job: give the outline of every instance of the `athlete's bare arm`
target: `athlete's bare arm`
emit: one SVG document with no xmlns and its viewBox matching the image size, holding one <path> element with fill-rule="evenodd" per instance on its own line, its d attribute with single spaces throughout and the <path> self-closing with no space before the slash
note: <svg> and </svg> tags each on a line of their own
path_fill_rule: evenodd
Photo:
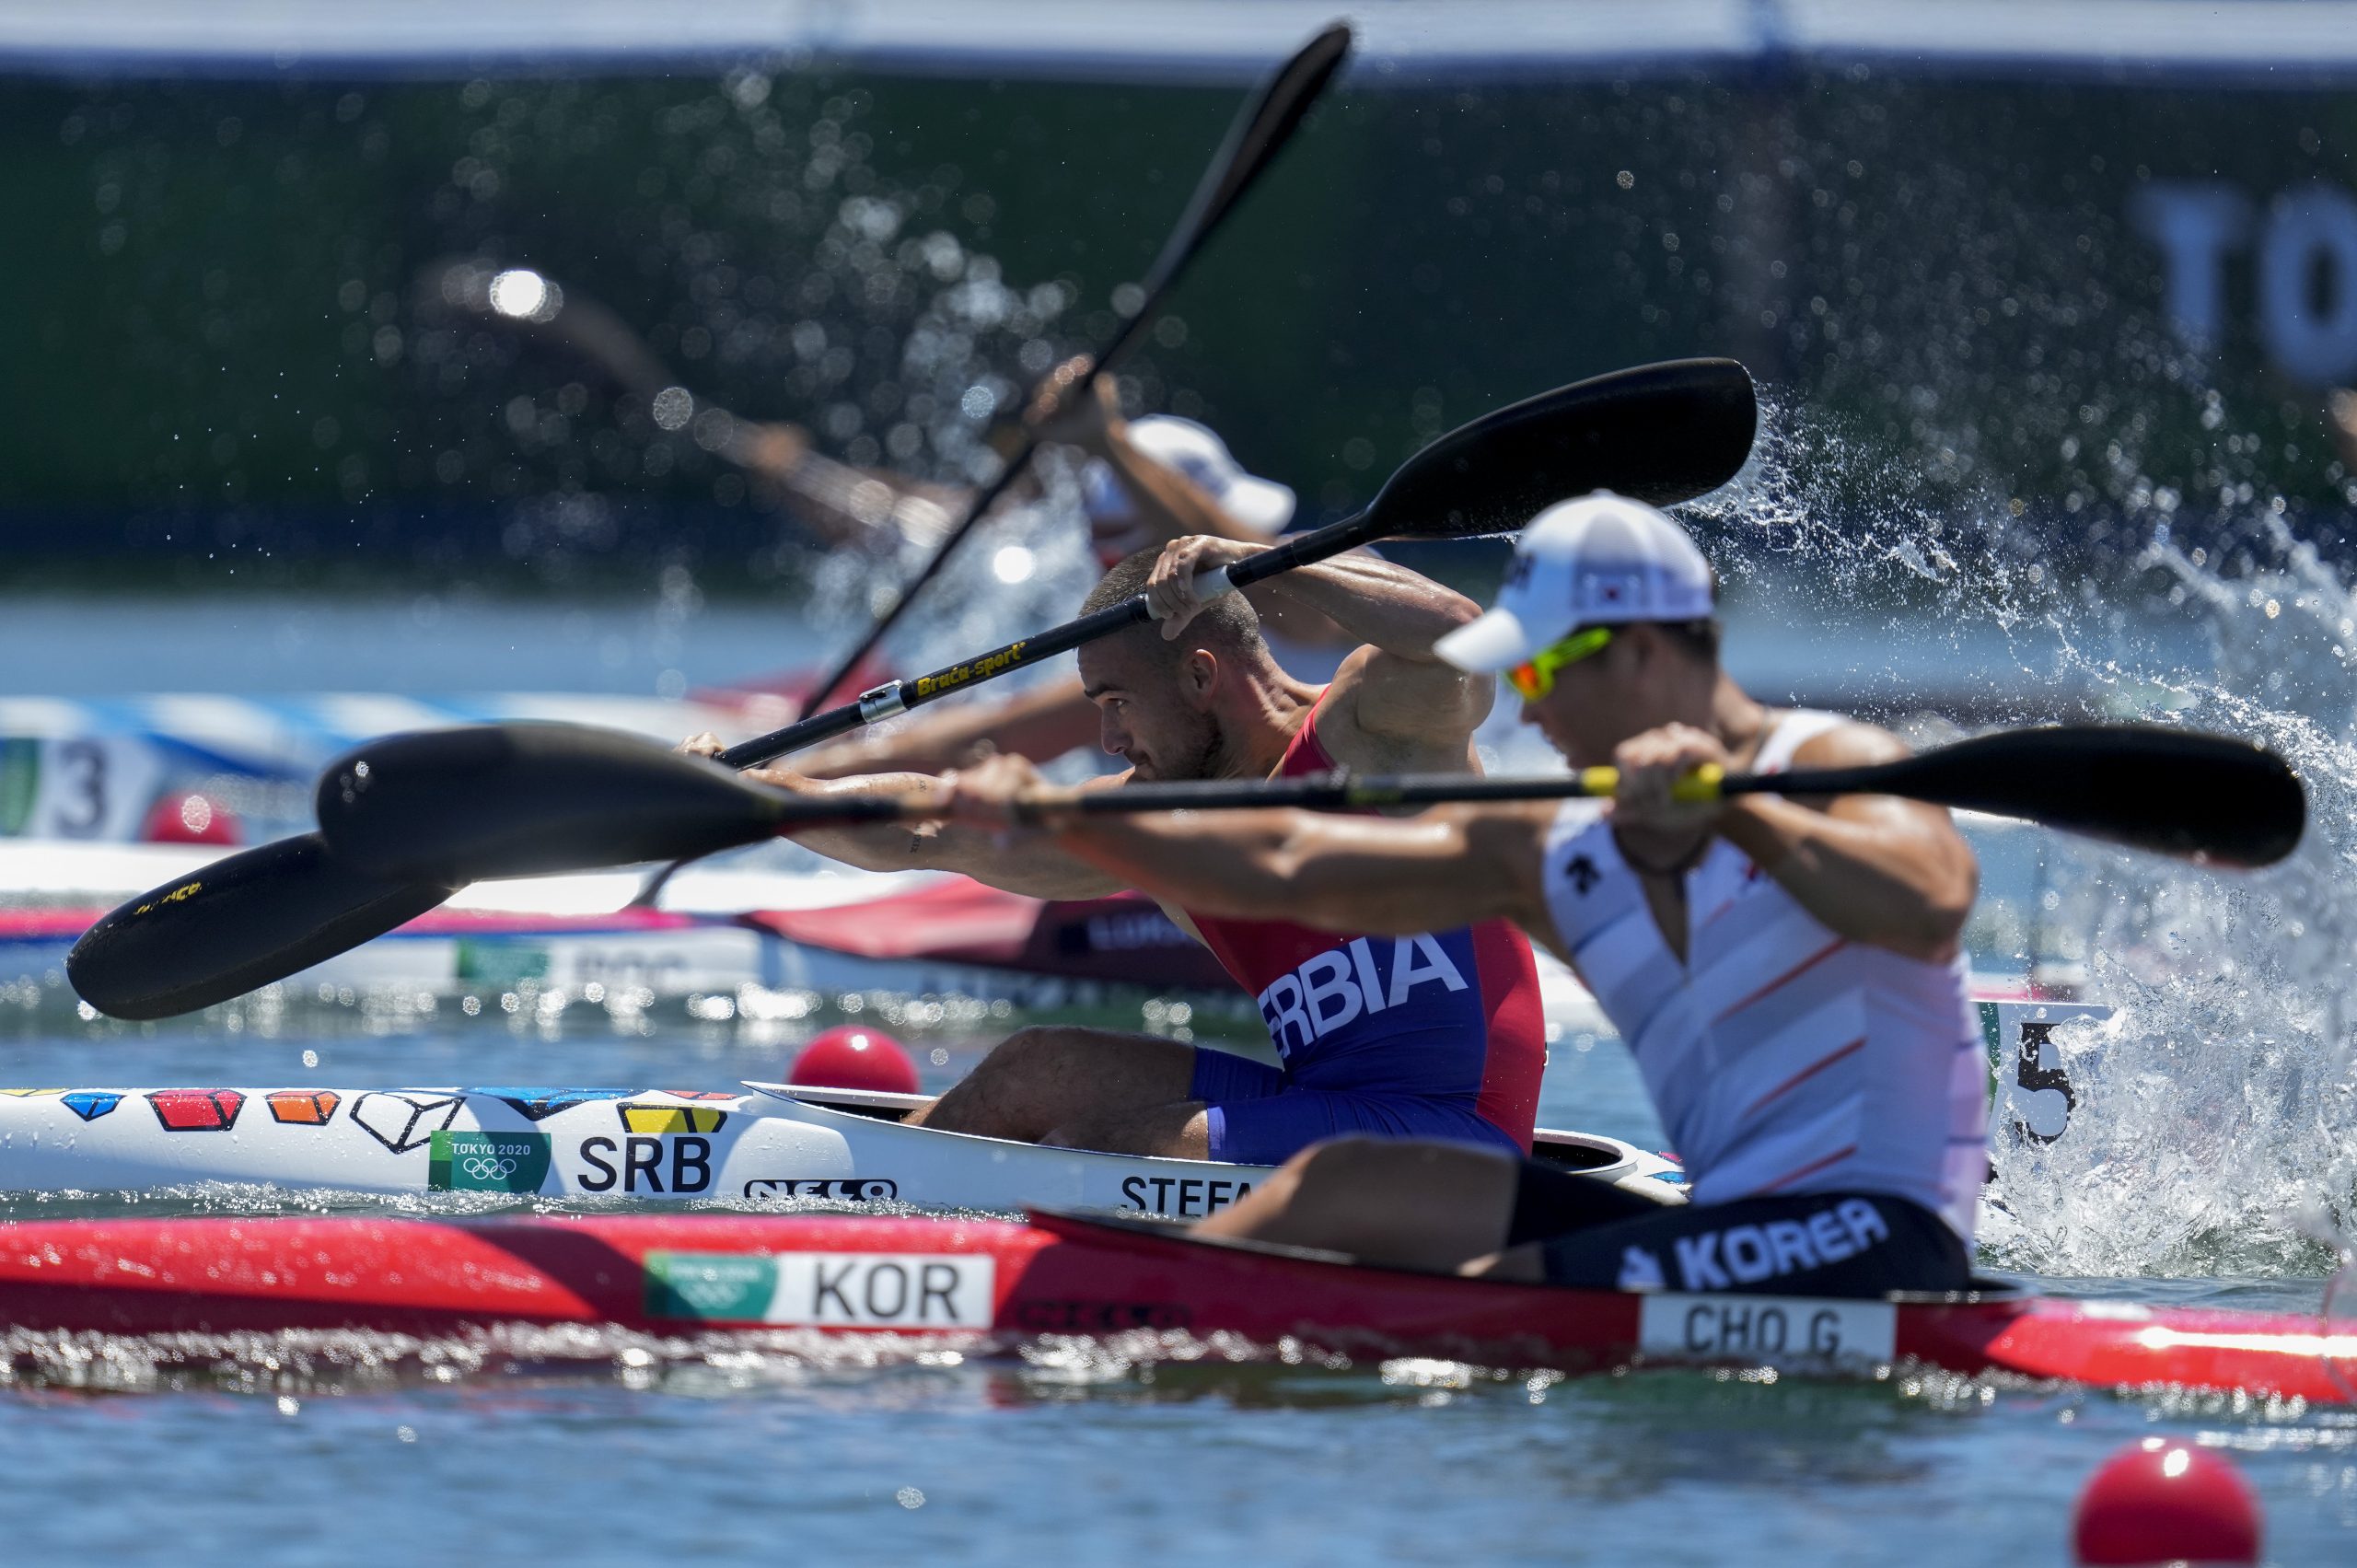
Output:
<svg viewBox="0 0 2357 1568">
<path fill-rule="evenodd" d="M 1634 738 L 1620 749 L 1621 787 L 1611 811 L 1626 854 L 1632 832 L 1655 844 L 1713 831 L 1728 840 L 1783 887 L 1820 923 L 1842 936 L 1931 962 L 1954 958 L 1978 889 L 1975 856 L 1943 808 L 1887 796 L 1853 796 L 1822 798 L 1745 796 L 1716 807 L 1683 806 L 1669 799 L 1669 783 L 1703 762 L 1726 761 L 1715 738 L 1675 725 Z M 1794 768 L 1849 767 L 1889 761 L 1910 754 L 1898 738 L 1871 726 L 1850 724 L 1812 738 L 1794 751 Z"/>
<path fill-rule="evenodd" d="M 995 824 L 1016 842 L 1047 842 L 1169 905 L 1219 916 L 1289 920 L 1338 932 L 1407 935 L 1497 918 L 1512 919 L 1538 941 L 1561 948 L 1544 902 L 1540 858 L 1554 807 L 1547 802 L 1438 807 L 1410 819 L 1369 818 L 1283 809 L 1088 816 L 1052 814 L 1047 827 L 1007 829 L 1016 798 L 1041 790 L 1036 773 L 1017 759 L 1002 758 L 948 778 L 948 808 L 958 820 L 981 831 Z"/>
<path fill-rule="evenodd" d="M 1100 868 L 1036 835 L 1015 835 L 958 822 L 939 821 L 911 826 L 893 823 L 865 823 L 807 828 L 792 833 L 795 842 L 830 859 L 869 871 L 925 869 L 958 872 L 1002 890 L 1047 899 L 1095 898 L 1122 890 L 1122 885 Z M 937 787 L 943 781 L 917 772 L 886 772 L 835 779 L 817 779 L 782 768 L 748 771 L 746 778 L 807 798 L 896 797 Z M 701 735 L 681 749 L 709 755 L 714 738 Z M 1081 787 L 1111 786 L 1121 781 L 1110 777 Z"/>
<path fill-rule="evenodd" d="M 1077 384 L 1094 362 L 1080 355 L 1057 366 L 1046 378 L 1027 416 L 1041 437 L 1070 445 L 1105 462 L 1138 515 L 1134 527 L 1142 537 L 1121 553 L 1168 539 L 1202 534 L 1241 539 L 1252 537 L 1228 517 L 1217 502 L 1186 476 L 1140 450 L 1131 439 L 1111 377 L 1091 376 L 1085 387 Z"/>
<path fill-rule="evenodd" d="M 1061 846 L 1148 892 L 1200 912 L 1260 919 L 1282 918 L 1335 932 L 1406 935 L 1502 918 L 1513 921 L 1551 947 L 1557 945 L 1541 893 L 1540 866 L 1549 810 L 1517 805 L 1439 807 L 1410 819 L 1355 817 L 1295 810 L 1234 811 L 1072 819 L 1056 834 Z"/>
<path fill-rule="evenodd" d="M 1479 616 L 1478 605 L 1444 586 L 1368 553 L 1359 552 L 1290 570 L 1265 584 L 1278 595 L 1327 616 L 1361 648 L 1344 660 L 1320 709 L 1319 736 L 1336 760 L 1351 767 L 1454 772 L 1470 766 L 1469 737 L 1490 712 L 1495 694 L 1495 680 L 1457 670 L 1433 655 L 1434 642 Z M 1267 547 L 1199 537 L 1175 541 L 1156 564 L 1146 593 L 1167 636 L 1176 636 L 1201 606 L 1192 579 L 1202 572 L 1258 554 Z"/>
<path fill-rule="evenodd" d="M 1079 747 L 1096 745 L 1099 732 L 1099 714 L 1083 693 L 1077 676 L 1051 680 L 1011 696 L 981 695 L 921 711 L 887 731 L 875 730 L 818 749 L 800 757 L 795 771 L 810 778 L 828 779 L 884 772 L 911 772 L 932 773 L 970 765 L 992 754 L 1011 753 L 1044 762 Z"/>
</svg>

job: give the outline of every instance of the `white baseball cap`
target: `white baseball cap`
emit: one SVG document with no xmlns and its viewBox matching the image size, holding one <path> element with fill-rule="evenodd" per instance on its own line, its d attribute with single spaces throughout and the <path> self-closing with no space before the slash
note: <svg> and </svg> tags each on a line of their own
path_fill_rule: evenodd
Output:
<svg viewBox="0 0 2357 1568">
<path fill-rule="evenodd" d="M 1581 626 L 1646 621 L 1689 621 L 1714 614 L 1713 577 L 1708 563 L 1681 527 L 1658 508 L 1603 490 L 1549 507 L 1524 530 L 1494 608 L 1434 644 L 1437 656 L 1468 672 L 1492 673 L 1512 668 Z"/>
<path fill-rule="evenodd" d="M 1131 441 L 1147 456 L 1180 472 L 1204 491 L 1240 526 L 1270 539 L 1281 534 L 1294 516 L 1297 500 L 1292 488 L 1245 472 L 1216 433 L 1194 421 L 1173 415 L 1150 415 L 1128 422 Z M 1131 500 L 1109 467 L 1101 460 L 1091 460 L 1083 476 L 1083 505 L 1092 523 L 1107 525 L 1130 521 L 1135 515 Z"/>
</svg>

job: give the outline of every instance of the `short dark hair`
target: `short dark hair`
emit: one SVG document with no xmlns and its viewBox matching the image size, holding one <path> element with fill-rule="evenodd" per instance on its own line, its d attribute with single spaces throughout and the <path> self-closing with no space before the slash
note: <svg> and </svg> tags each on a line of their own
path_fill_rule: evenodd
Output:
<svg viewBox="0 0 2357 1568">
<path fill-rule="evenodd" d="M 1184 637 L 1165 640 L 1150 622 L 1127 634 L 1175 657 L 1188 651 L 1190 641 L 1248 654 L 1264 649 L 1259 616 L 1243 594 L 1232 591 L 1209 600 L 1190 622 Z M 1113 565 L 1083 601 L 1083 616 L 1118 606 L 1144 593 L 1154 567 L 1165 548 L 1156 544 L 1132 553 Z"/>
<path fill-rule="evenodd" d="M 1626 630 L 1631 623 L 1651 626 L 1688 656 L 1715 663 L 1719 654 L 1723 631 L 1722 623 L 1713 616 L 1685 621 L 1644 621 L 1633 622 L 1582 622 L 1566 638 L 1600 627 L 1618 632 Z"/>
<path fill-rule="evenodd" d="M 1719 656 L 1723 630 L 1721 622 L 1714 616 L 1682 621 L 1653 622 L 1673 643 L 1696 658 L 1715 664 Z"/>
</svg>

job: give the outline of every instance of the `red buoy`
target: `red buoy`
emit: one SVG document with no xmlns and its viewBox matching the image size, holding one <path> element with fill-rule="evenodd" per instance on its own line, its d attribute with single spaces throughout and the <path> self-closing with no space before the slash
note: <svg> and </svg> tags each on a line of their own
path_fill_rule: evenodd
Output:
<svg viewBox="0 0 2357 1568">
<path fill-rule="evenodd" d="M 203 794 L 192 792 L 170 793 L 157 801 L 143 827 L 142 839 L 145 842 L 236 845 L 242 840 L 235 817 L 223 807 Z"/>
<path fill-rule="evenodd" d="M 918 1069 L 905 1049 L 891 1037 L 862 1026 L 844 1025 L 830 1028 L 814 1037 L 795 1059 L 787 1076 L 795 1085 L 857 1090 L 911 1094 L 921 1092 Z"/>
<path fill-rule="evenodd" d="M 2077 1501 L 2073 1527 L 2075 1562 L 2088 1565 L 2160 1564 L 2173 1562 L 2257 1564 L 2260 1559 L 2262 1527 L 2258 1499 L 2237 1468 L 2225 1457 L 2179 1440 L 2149 1436 L 2115 1453 L 2091 1478 Z"/>
</svg>

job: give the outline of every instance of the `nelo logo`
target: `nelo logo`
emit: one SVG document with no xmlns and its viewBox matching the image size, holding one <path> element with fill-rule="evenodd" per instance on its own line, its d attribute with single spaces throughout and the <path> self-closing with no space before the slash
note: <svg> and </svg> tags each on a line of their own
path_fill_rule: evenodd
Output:
<svg viewBox="0 0 2357 1568">
<path fill-rule="evenodd" d="M 1257 1000 L 1272 1040 L 1283 1056 L 1315 1043 L 1362 1016 L 1397 1008 L 1409 1001 L 1418 987 L 1436 983 L 1451 993 L 1469 989 L 1465 975 L 1434 935 L 1422 934 L 1391 939 L 1387 964 L 1379 966 L 1372 940 L 1364 936 L 1316 955 L 1290 973 L 1277 978 Z"/>
</svg>

